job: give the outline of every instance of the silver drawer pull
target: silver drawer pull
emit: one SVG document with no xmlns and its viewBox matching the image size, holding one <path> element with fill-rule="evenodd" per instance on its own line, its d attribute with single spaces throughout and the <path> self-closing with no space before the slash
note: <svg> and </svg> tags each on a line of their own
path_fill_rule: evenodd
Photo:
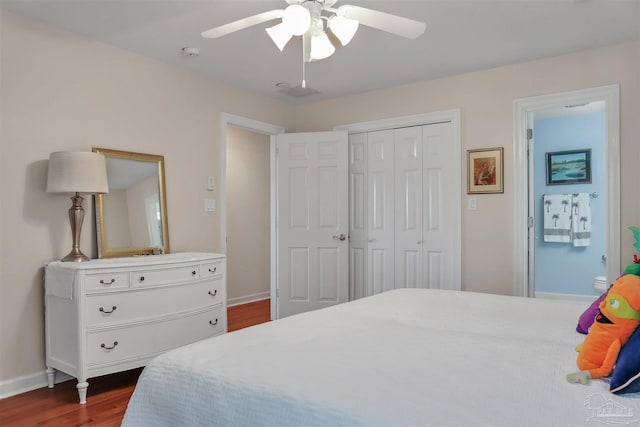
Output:
<svg viewBox="0 0 640 427">
<path fill-rule="evenodd" d="M 213 293 L 210 291 L 208 291 L 208 294 L 211 296 L 216 296 L 217 294 L 217 289 L 215 289 Z"/>
<path fill-rule="evenodd" d="M 100 280 L 99 283 L 104 285 L 108 286 L 112 284 L 117 280 L 114 279 L 112 279 L 108 282 L 103 281 L 105 280 Z"/>
<path fill-rule="evenodd" d="M 196 275 L 196 271 L 194 270 L 191 272 L 192 276 L 195 276 Z"/>
<path fill-rule="evenodd" d="M 218 317 L 217 319 L 216 317 L 215 322 L 210 320 L 209 323 L 212 326 L 216 326 L 218 323 Z"/>
<path fill-rule="evenodd" d="M 118 344 L 117 340 L 116 342 L 115 340 L 113 344 L 111 347 L 107 347 L 103 342 L 100 347 L 106 350 L 111 350 L 115 348 Z"/>
<path fill-rule="evenodd" d="M 214 269 L 209 268 L 208 271 L 211 273 L 215 273 L 217 269 L 217 267 L 212 268 Z"/>
<path fill-rule="evenodd" d="M 105 314 L 110 314 L 114 312 L 117 308 L 116 306 L 112 306 L 112 309 L 109 311 L 107 311 L 102 307 L 99 308 L 99 311 Z"/>
</svg>

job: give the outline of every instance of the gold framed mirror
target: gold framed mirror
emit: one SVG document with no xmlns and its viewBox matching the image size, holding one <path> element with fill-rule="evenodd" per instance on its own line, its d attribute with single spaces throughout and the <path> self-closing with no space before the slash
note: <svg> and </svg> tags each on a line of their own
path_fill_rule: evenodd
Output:
<svg viewBox="0 0 640 427">
<path fill-rule="evenodd" d="M 93 147 L 93 151 L 105 155 L 109 193 L 95 196 L 96 229 L 99 258 L 106 258 L 169 253 L 169 241 L 164 168 L 164 156 Z"/>
</svg>

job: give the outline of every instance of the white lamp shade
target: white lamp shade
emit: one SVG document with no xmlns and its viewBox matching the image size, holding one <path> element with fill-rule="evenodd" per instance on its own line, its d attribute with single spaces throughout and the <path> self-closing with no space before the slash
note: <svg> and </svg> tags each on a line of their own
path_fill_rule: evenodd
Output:
<svg viewBox="0 0 640 427">
<path fill-rule="evenodd" d="M 293 35 L 288 26 L 287 27 L 284 23 L 280 23 L 275 26 L 265 29 L 265 30 L 279 49 L 282 52 L 284 48 Z"/>
<path fill-rule="evenodd" d="M 345 46 L 351 41 L 355 34 L 357 30 L 359 25 L 359 21 L 343 17 L 344 16 L 335 15 L 329 19 L 328 26 L 333 34 L 338 38 L 343 46 Z"/>
<path fill-rule="evenodd" d="M 312 36 L 311 41 L 310 60 L 319 60 L 324 59 L 330 56 L 335 52 L 335 48 L 330 41 L 326 33 L 323 32 L 318 35 Z"/>
<path fill-rule="evenodd" d="M 298 36 L 302 35 L 310 28 L 311 20 L 310 12 L 303 6 L 294 4 L 287 7 L 284 12 L 282 19 L 282 23 L 287 26 L 293 35 Z"/>
<path fill-rule="evenodd" d="M 48 170 L 47 187 L 46 191 L 49 193 L 108 193 L 108 186 L 106 170 L 106 164 L 104 155 L 91 152 L 54 152 L 50 154 Z"/>
</svg>

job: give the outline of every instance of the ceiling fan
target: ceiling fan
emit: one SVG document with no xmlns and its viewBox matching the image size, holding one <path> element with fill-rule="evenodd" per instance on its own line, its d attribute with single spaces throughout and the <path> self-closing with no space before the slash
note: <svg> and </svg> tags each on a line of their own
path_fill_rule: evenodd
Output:
<svg viewBox="0 0 640 427">
<path fill-rule="evenodd" d="M 411 39 L 416 38 L 424 33 L 427 24 L 406 18 L 362 7 L 351 5 L 343 5 L 337 8 L 332 8 L 338 0 L 285 0 L 288 4 L 287 8 L 273 10 L 254 15 L 213 28 L 201 33 L 204 38 L 217 38 L 246 28 L 281 18 L 281 22 L 272 27 L 265 29 L 278 48 L 282 51 L 286 45 L 293 36 L 303 36 L 303 57 L 305 62 L 316 61 L 329 57 L 334 53 L 335 48 L 325 31 L 325 27 L 345 46 L 349 43 L 355 34 L 360 24 Z"/>
</svg>

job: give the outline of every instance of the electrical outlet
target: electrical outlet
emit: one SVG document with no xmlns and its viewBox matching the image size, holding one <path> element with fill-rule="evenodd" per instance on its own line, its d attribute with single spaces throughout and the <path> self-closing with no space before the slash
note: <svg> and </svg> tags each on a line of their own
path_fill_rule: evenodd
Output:
<svg viewBox="0 0 640 427">
<path fill-rule="evenodd" d="M 205 211 L 208 212 L 215 212 L 216 206 L 215 199 L 211 199 L 207 198 L 206 200 L 205 198 Z"/>
</svg>

